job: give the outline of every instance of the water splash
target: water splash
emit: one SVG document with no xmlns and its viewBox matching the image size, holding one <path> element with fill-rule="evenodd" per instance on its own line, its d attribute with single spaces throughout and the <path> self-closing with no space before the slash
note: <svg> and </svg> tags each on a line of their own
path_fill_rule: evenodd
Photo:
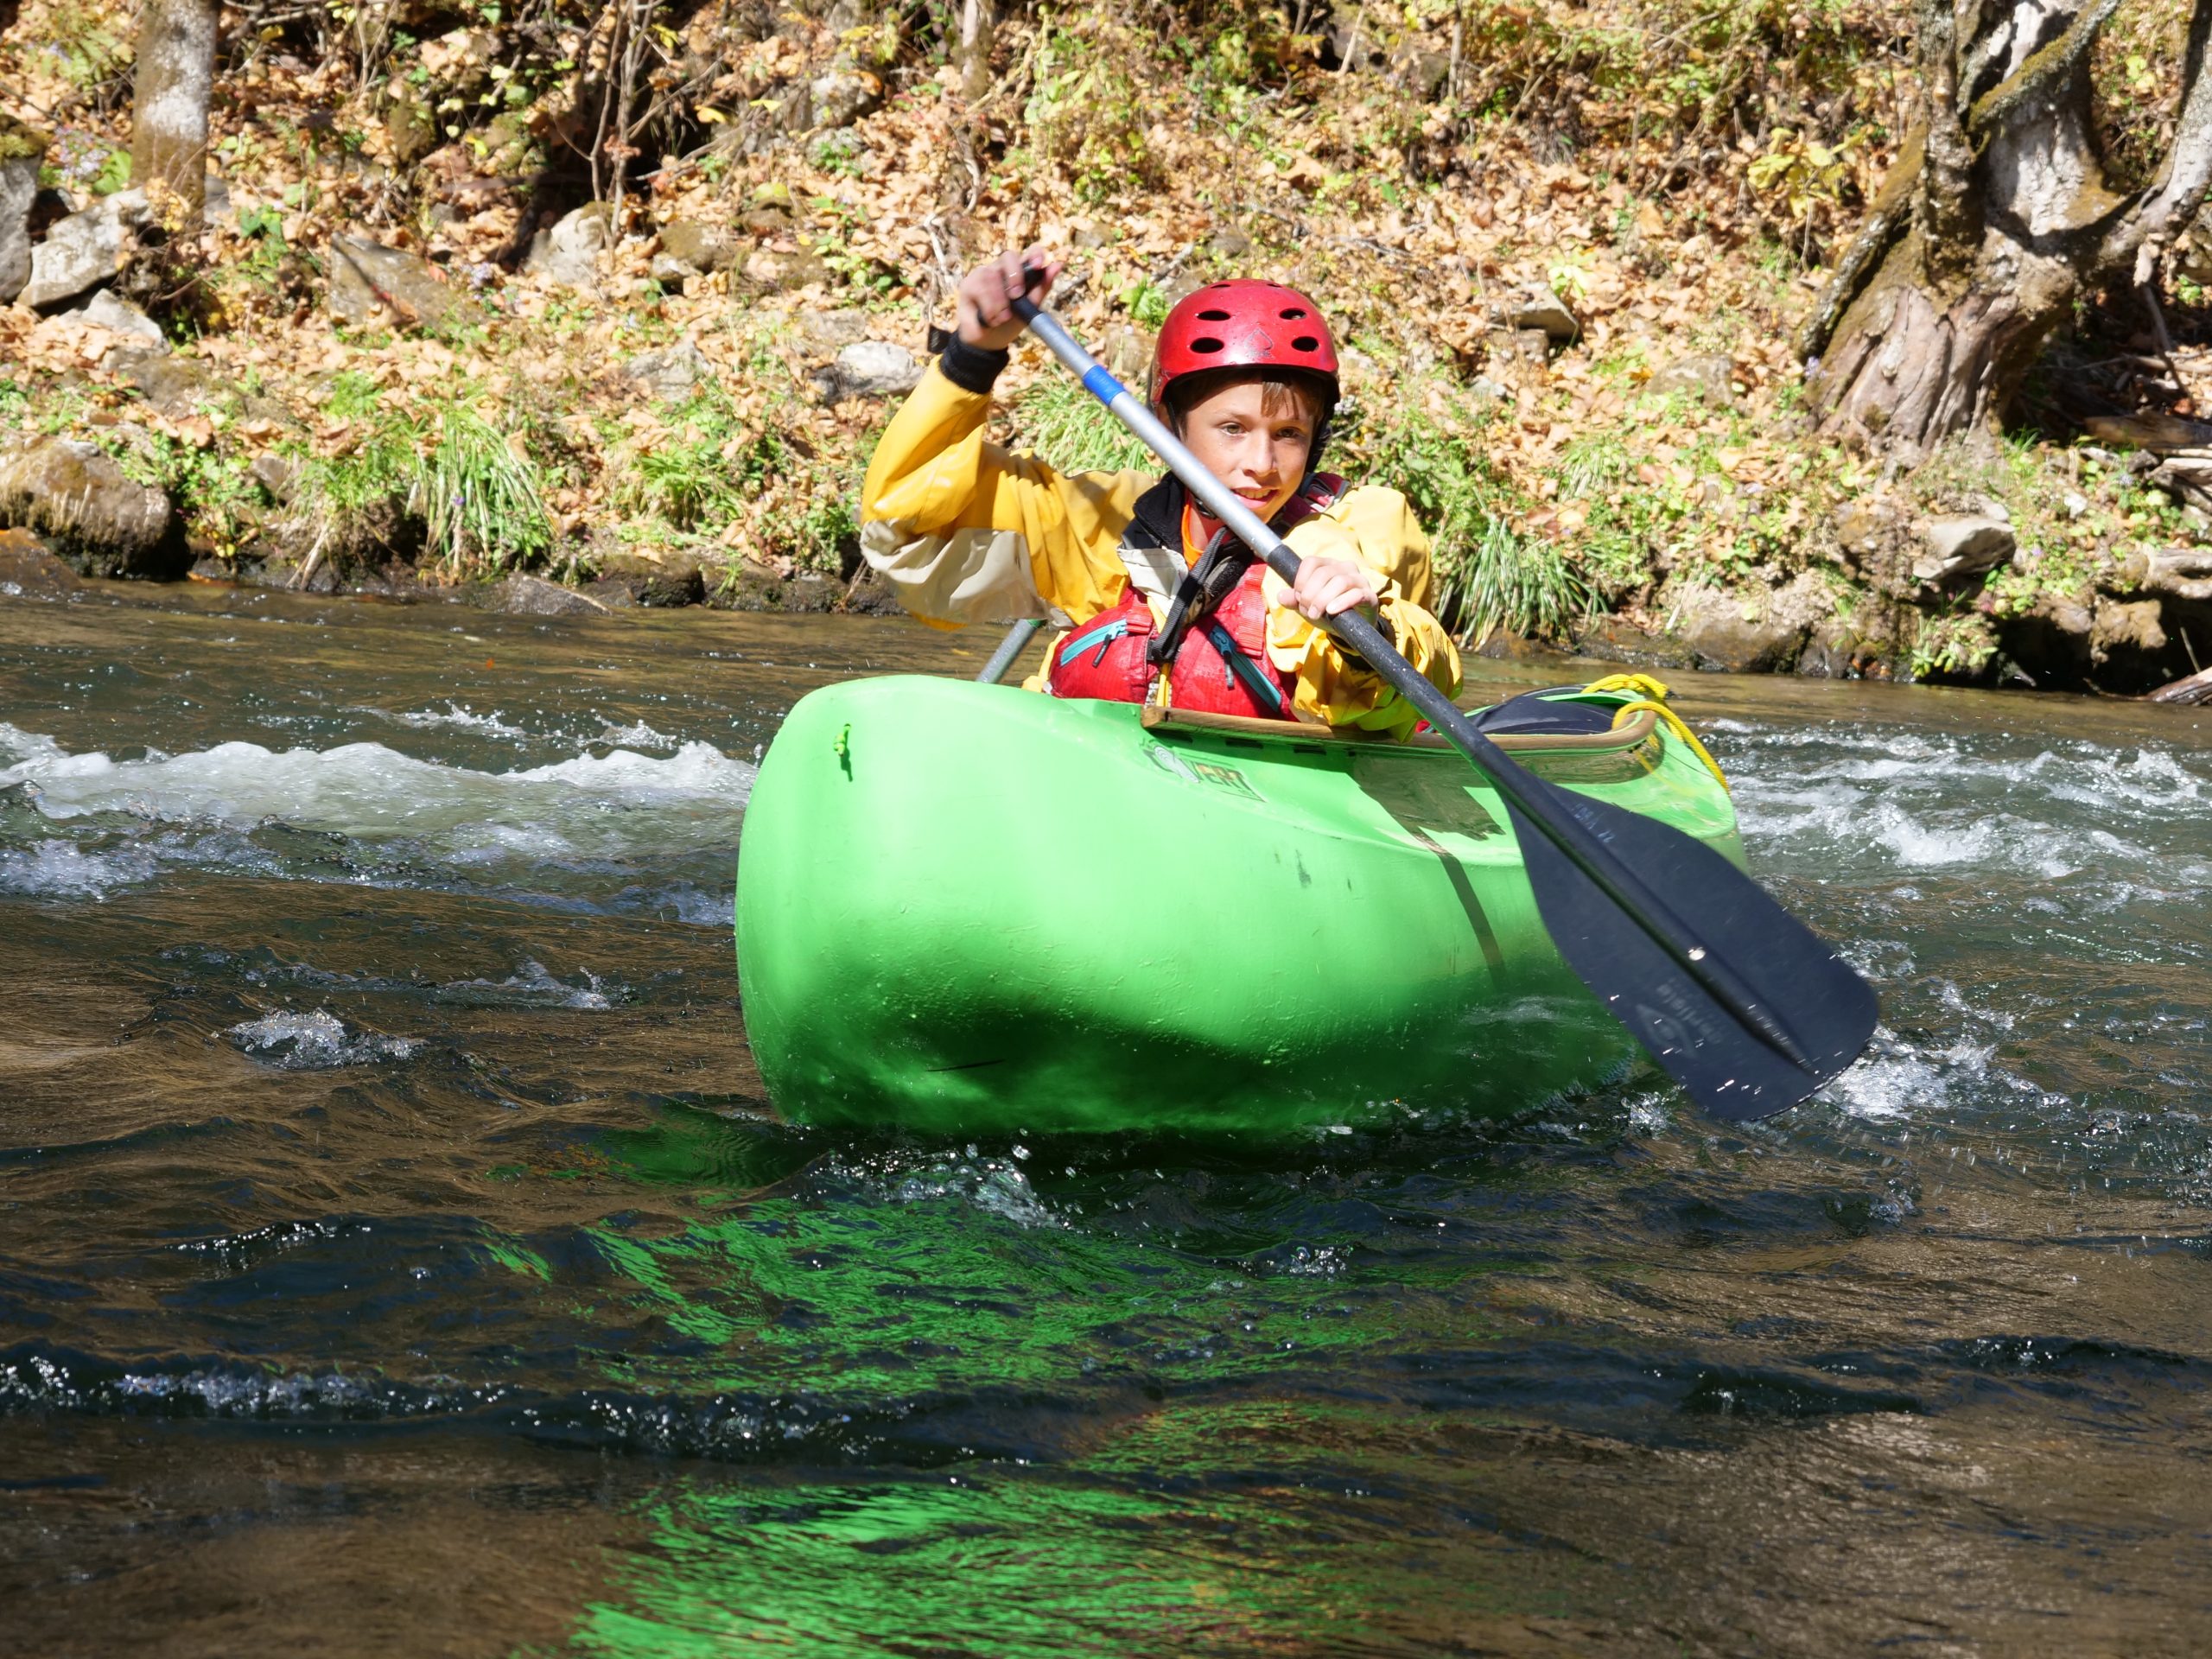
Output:
<svg viewBox="0 0 2212 1659">
<path fill-rule="evenodd" d="M 417 1039 L 366 1033 L 353 1034 L 343 1021 L 324 1008 L 303 1014 L 283 1011 L 232 1027 L 225 1033 L 242 1051 L 265 1063 L 290 1071 L 325 1070 L 410 1058 L 423 1046 Z"/>
</svg>

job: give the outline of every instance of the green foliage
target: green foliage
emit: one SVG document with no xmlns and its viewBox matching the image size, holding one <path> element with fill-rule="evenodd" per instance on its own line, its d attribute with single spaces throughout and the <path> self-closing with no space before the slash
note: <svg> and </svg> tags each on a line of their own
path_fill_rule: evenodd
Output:
<svg viewBox="0 0 2212 1659">
<path fill-rule="evenodd" d="M 785 435 L 773 424 L 749 425 L 720 385 L 708 385 L 667 414 L 664 429 L 623 446 L 612 500 L 626 522 L 625 535 L 634 540 L 695 541 L 712 538 L 734 523 L 747 522 L 766 538 L 762 550 L 790 558 L 802 568 L 837 570 L 859 533 L 850 474 L 835 461 Z M 772 496 L 776 512 L 763 512 L 760 505 Z"/>
<path fill-rule="evenodd" d="M 1663 501 L 1640 486 L 1634 478 L 1636 462 L 1618 435 L 1609 432 L 1591 435 L 1569 443 L 1552 471 L 1560 501 L 1582 504 L 1589 510 L 1581 537 L 1581 555 L 1596 590 L 1607 599 L 1618 599 L 1652 582 L 1667 518 Z"/>
<path fill-rule="evenodd" d="M 409 505 L 424 518 L 428 549 L 456 570 L 469 564 L 502 569 L 531 563 L 550 544 L 551 529 L 535 464 L 530 459 L 521 428 L 510 421 L 488 419 L 474 404 L 457 398 L 437 412 L 435 442 L 411 477 Z"/>
<path fill-rule="evenodd" d="M 1501 628 L 1528 637 L 1567 638 L 1591 611 L 1592 595 L 1562 544 L 1516 532 L 1509 516 L 1512 503 L 1503 485 L 1461 434 L 1448 430 L 1414 397 L 1404 397 L 1379 414 L 1350 400 L 1338 412 L 1339 451 L 1326 462 L 1361 481 L 1393 487 L 1403 493 L 1430 537 L 1436 584 L 1431 608 L 1478 641 Z"/>
<path fill-rule="evenodd" d="M 1996 654 L 1999 644 L 1988 618 L 1971 609 L 1957 609 L 1923 619 L 1910 656 L 1909 674 L 1914 680 L 1935 677 L 1970 677 L 1979 674 Z"/>
<path fill-rule="evenodd" d="M 350 421 L 376 415 L 385 399 L 383 387 L 372 376 L 349 369 L 335 374 L 328 384 L 324 411 L 331 419 Z"/>
<path fill-rule="evenodd" d="M 61 78 L 79 92 L 88 92 L 120 77 L 133 60 L 135 49 L 130 30 L 136 21 L 135 12 L 119 14 L 111 8 L 79 0 L 66 0 L 48 13 L 46 40 L 41 43 Z"/>
<path fill-rule="evenodd" d="M 92 428 L 92 435 L 132 482 L 163 490 L 191 531 L 227 556 L 249 537 L 257 522 L 262 493 L 242 458 L 213 447 L 203 448 L 160 431 L 131 425 Z"/>
<path fill-rule="evenodd" d="M 130 153 L 128 149 L 119 148 L 108 154 L 86 187 L 94 196 L 108 196 L 127 188 L 130 183 L 132 167 Z"/>
<path fill-rule="evenodd" d="M 364 423 L 367 429 L 340 455 L 303 457 L 292 507 L 311 529 L 313 545 L 346 555 L 392 547 L 418 535 L 424 554 L 454 570 L 515 568 L 535 561 L 551 545 L 551 525 L 543 499 L 542 468 L 531 454 L 532 423 L 512 409 L 486 410 L 477 388 L 465 385 L 426 404 L 386 396 L 369 377 L 350 372 L 334 377 L 327 408 L 332 417 Z"/>
<path fill-rule="evenodd" d="M 833 130 L 819 137 L 809 146 L 808 157 L 814 165 L 824 172 L 843 177 L 858 177 L 861 172 L 861 146 L 858 137 L 848 129 Z"/>
<path fill-rule="evenodd" d="M 1110 13 L 1074 12 L 1042 16 L 1035 76 L 1025 112 L 1036 154 L 1063 167 L 1077 196 L 1094 202 L 1159 181 L 1160 164 L 1147 137 L 1154 116 L 1143 90 L 1130 72 L 1139 49 L 1133 28 Z"/>
<path fill-rule="evenodd" d="M 1148 279 L 1142 278 L 1120 291 L 1117 297 L 1126 308 L 1133 321 L 1146 327 L 1156 330 L 1163 324 L 1171 307 L 1165 291 Z"/>
<path fill-rule="evenodd" d="M 224 286 L 249 285 L 275 287 L 283 262 L 293 251 L 283 232 L 283 213 L 276 205 L 265 203 L 242 215 L 238 227 L 249 249 L 244 257 L 229 262 L 213 273 L 214 281 Z"/>
<path fill-rule="evenodd" d="M 2124 194 L 2144 188 L 2156 176 L 2172 144 L 2183 80 L 2187 10 L 2172 0 L 2123 0 L 2088 54 L 2092 118 L 2108 187 Z"/>
<path fill-rule="evenodd" d="M 1015 447 L 1039 456 L 1064 474 L 1155 468 L 1159 465 L 1147 448 L 1082 386 L 1067 376 L 1052 373 L 1038 380 L 1014 402 L 1009 411 Z"/>
</svg>

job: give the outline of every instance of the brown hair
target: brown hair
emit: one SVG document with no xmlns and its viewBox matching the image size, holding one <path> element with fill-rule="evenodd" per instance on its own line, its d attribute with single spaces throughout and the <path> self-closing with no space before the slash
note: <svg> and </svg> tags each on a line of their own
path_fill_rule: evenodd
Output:
<svg viewBox="0 0 2212 1659">
<path fill-rule="evenodd" d="M 1229 366 L 1179 377 L 1169 386 L 1165 400 L 1166 422 L 1179 438 L 1184 433 L 1188 408 L 1230 385 L 1257 382 L 1261 388 L 1263 414 L 1273 418 L 1295 410 L 1317 428 L 1328 413 L 1329 401 L 1323 389 L 1307 376 L 1243 366 Z"/>
</svg>

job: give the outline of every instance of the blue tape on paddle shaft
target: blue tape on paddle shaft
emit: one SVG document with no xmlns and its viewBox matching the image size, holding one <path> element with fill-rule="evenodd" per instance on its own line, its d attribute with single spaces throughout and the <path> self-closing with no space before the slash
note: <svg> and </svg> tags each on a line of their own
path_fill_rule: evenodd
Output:
<svg viewBox="0 0 2212 1659">
<path fill-rule="evenodd" d="M 1126 390 L 1103 366 L 1094 366 L 1084 375 L 1082 385 L 1103 404 L 1110 404 L 1114 398 L 1122 394 Z"/>
</svg>

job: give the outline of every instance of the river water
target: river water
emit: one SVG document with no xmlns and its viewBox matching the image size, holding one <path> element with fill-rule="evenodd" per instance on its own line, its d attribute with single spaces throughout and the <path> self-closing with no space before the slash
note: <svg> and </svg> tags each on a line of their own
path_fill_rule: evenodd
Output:
<svg viewBox="0 0 2212 1659">
<path fill-rule="evenodd" d="M 798 695 L 853 674 L 973 671 L 987 643 L 897 622 L 686 614 L 553 622 L 258 594 L 99 589 L 62 601 L 0 602 L 0 1649 L 25 1653 L 669 1654 L 2196 1654 L 2212 1639 L 2212 1051 L 2207 1045 L 2212 721 L 2203 711 L 2012 694 L 1687 677 L 1678 696 L 1735 778 L 1753 868 L 1877 979 L 1886 1014 L 1872 1054 L 1807 1106 L 1751 1129 L 1707 1122 L 1653 1076 L 1503 1125 L 1325 1138 L 1229 1162 L 1217 1148 L 834 1141 L 774 1124 L 746 1051 L 730 954 L 729 880 L 754 759 Z M 1476 664 L 1485 700 L 1560 671 Z"/>
</svg>

